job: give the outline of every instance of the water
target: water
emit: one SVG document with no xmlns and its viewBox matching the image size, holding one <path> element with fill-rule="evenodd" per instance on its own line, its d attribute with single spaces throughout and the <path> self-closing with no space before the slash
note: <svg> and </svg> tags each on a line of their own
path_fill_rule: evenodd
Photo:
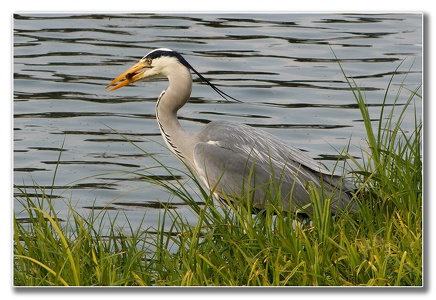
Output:
<svg viewBox="0 0 436 300">
<path fill-rule="evenodd" d="M 51 187 L 60 152 L 63 148 L 56 176 L 53 201 L 61 217 L 67 215 L 67 205 L 71 205 L 80 213 L 88 213 L 91 207 L 108 207 L 110 214 L 118 214 L 120 226 L 128 219 L 133 226 L 156 226 L 161 209 L 152 205 L 157 201 L 177 201 L 162 189 L 142 180 L 131 172 L 157 165 L 153 157 L 167 165 L 181 170 L 175 173 L 184 181 L 184 167 L 163 145 L 155 119 L 155 100 L 168 84 L 163 80 L 137 84 L 109 93 L 104 89 L 108 83 L 153 48 L 165 47 L 180 51 L 194 67 L 226 92 L 244 103 L 225 102 L 195 76 L 191 101 L 179 112 L 183 127 L 196 132 L 210 120 L 231 120 L 262 128 L 303 150 L 329 167 L 333 166 L 339 152 L 351 141 L 350 152 L 359 159 L 365 133 L 360 114 L 334 55 L 338 56 L 347 75 L 354 77 L 358 85 L 364 88 L 366 100 L 371 106 L 370 111 L 377 119 L 386 88 L 395 69 L 404 61 L 394 78 L 389 99 L 391 104 L 401 83 L 413 90 L 422 83 L 422 14 L 215 14 L 176 14 L 172 15 L 130 14 L 125 15 L 22 14 L 14 16 L 14 183 L 31 194 L 35 183 L 42 187 Z M 411 132 L 414 128 L 414 114 L 412 106 L 404 121 L 403 127 Z M 184 205 L 179 203 L 175 207 L 190 220 L 195 221 Z M 168 175 L 163 169 L 155 169 L 154 175 Z M 416 101 L 417 112 L 421 112 L 422 103 Z M 139 150 L 127 138 L 149 153 Z M 14 209 L 19 212 L 21 206 L 15 202 Z M 403 103 L 408 96 L 404 91 Z"/>
</svg>

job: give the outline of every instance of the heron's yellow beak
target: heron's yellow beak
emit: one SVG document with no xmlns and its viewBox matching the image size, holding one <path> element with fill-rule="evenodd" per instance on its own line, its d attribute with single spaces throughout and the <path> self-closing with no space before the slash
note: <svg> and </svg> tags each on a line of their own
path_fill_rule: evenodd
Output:
<svg viewBox="0 0 436 300">
<path fill-rule="evenodd" d="M 142 61 L 139 61 L 139 62 L 121 74 L 108 84 L 107 86 L 109 92 L 118 89 L 136 81 L 142 78 L 144 73 L 147 71 L 145 70 L 141 71 L 142 69 L 147 68 L 151 68 L 151 66 L 147 65 Z"/>
</svg>

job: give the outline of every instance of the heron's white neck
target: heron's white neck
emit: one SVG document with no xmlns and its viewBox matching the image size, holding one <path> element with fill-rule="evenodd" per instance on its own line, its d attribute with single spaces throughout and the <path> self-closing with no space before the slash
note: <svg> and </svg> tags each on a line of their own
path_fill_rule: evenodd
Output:
<svg viewBox="0 0 436 300">
<path fill-rule="evenodd" d="M 177 112 L 188 100 L 191 94 L 192 88 L 192 78 L 188 69 L 181 65 L 177 65 L 173 69 L 166 72 L 169 81 L 169 85 L 165 92 L 163 91 L 158 100 L 156 106 L 156 118 L 163 138 L 168 147 L 176 156 L 189 165 L 189 163 L 193 161 L 193 148 L 195 145 L 195 135 L 187 132 L 181 126 L 177 118 Z"/>
</svg>

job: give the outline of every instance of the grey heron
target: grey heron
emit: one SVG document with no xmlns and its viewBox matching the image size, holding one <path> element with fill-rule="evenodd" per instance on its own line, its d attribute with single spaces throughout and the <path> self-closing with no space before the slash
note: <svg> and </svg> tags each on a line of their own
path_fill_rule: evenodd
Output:
<svg viewBox="0 0 436 300">
<path fill-rule="evenodd" d="M 356 211 L 357 207 L 350 193 L 354 188 L 353 184 L 341 176 L 333 175 L 324 166 L 295 147 L 288 145 L 269 133 L 246 125 L 224 121 L 211 121 L 197 134 L 188 132 L 181 126 L 177 117 L 178 112 L 189 100 L 192 90 L 192 79 L 191 70 L 225 99 L 229 97 L 236 100 L 219 89 L 192 67 L 178 52 L 165 48 L 159 48 L 148 53 L 134 65 L 108 84 L 108 91 L 112 91 L 137 81 L 155 78 L 167 78 L 169 83 L 168 88 L 161 93 L 156 103 L 156 119 L 162 136 L 168 148 L 218 197 L 232 197 L 240 200 L 248 190 L 252 191 L 250 200 L 252 207 L 256 210 L 264 209 L 271 202 L 271 193 L 269 189 L 273 183 L 284 209 L 306 213 L 312 212 L 309 190 L 309 181 L 325 199 L 329 197 L 332 214 L 344 210 Z"/>
</svg>

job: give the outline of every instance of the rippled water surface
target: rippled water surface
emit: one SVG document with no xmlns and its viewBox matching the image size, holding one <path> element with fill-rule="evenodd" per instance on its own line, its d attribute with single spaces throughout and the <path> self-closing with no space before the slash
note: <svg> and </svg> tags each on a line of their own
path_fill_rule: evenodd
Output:
<svg viewBox="0 0 436 300">
<path fill-rule="evenodd" d="M 126 217 L 135 227 L 143 220 L 143 227 L 156 226 L 160 209 L 155 203 L 171 201 L 189 219 L 186 207 L 163 190 L 143 180 L 133 172 L 158 165 L 154 159 L 179 170 L 176 174 L 184 181 L 184 167 L 164 146 L 155 119 L 155 100 L 168 83 L 164 80 L 140 83 L 109 93 L 104 89 L 110 81 L 155 47 L 166 47 L 179 51 L 196 69 L 229 94 L 243 102 L 226 102 L 195 76 L 191 100 L 179 113 L 183 127 L 195 132 L 211 120 L 232 120 L 261 128 L 302 149 L 332 168 L 340 151 L 351 141 L 350 152 L 358 158 L 361 154 L 362 140 L 365 136 L 363 123 L 353 97 L 334 55 L 338 57 L 347 75 L 353 76 L 358 85 L 362 87 L 374 118 L 378 117 L 386 88 L 394 71 L 399 67 L 393 81 L 388 103 L 392 103 L 401 83 L 413 90 L 422 83 L 422 15 L 418 14 L 267 14 L 263 15 L 241 14 L 216 15 L 206 14 L 191 14 L 159 15 L 143 14 L 85 15 L 21 14 L 14 17 L 14 184 L 32 194 L 41 193 L 30 188 L 36 183 L 42 187 L 50 187 L 59 160 L 53 194 L 55 204 L 61 216 L 66 214 L 67 203 L 84 213 L 92 207 L 105 207 L 118 216 L 120 224 Z M 414 130 L 414 114 L 412 106 L 404 121 L 405 130 Z M 157 176 L 169 175 L 161 167 L 152 171 Z M 399 103 L 404 103 L 409 95 L 403 90 Z M 416 102 L 416 109 L 420 113 L 422 102 Z M 21 210 L 19 204 L 15 203 L 15 211 Z"/>
</svg>

